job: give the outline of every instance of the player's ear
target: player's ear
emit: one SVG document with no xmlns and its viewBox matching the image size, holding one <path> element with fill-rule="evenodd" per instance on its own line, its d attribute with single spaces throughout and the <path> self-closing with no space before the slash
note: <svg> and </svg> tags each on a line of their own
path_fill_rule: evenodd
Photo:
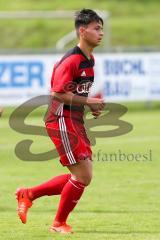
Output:
<svg viewBox="0 0 160 240">
<path fill-rule="evenodd" d="M 84 26 L 80 26 L 79 29 L 79 36 L 84 37 L 85 29 L 85 27 Z"/>
</svg>

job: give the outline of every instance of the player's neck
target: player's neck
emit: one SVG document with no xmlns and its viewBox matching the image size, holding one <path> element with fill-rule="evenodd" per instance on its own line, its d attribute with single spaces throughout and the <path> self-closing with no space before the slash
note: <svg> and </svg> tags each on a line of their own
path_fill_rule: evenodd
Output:
<svg viewBox="0 0 160 240">
<path fill-rule="evenodd" d="M 93 50 L 93 47 L 87 45 L 87 44 L 80 42 L 79 42 L 78 46 L 88 59 L 92 58 L 91 57 L 91 54 Z"/>
</svg>

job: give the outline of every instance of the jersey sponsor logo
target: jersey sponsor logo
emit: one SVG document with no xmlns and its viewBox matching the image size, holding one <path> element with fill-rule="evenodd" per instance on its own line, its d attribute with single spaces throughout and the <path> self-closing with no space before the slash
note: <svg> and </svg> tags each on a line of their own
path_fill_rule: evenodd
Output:
<svg viewBox="0 0 160 240">
<path fill-rule="evenodd" d="M 81 74 L 81 76 L 86 76 L 86 72 L 84 70 Z"/>
<path fill-rule="evenodd" d="M 87 83 L 82 83 L 77 85 L 77 89 L 76 89 L 78 94 L 79 92 L 80 94 L 83 93 L 89 93 L 90 91 L 91 85 L 92 87 L 92 82 L 85 82 Z"/>
</svg>

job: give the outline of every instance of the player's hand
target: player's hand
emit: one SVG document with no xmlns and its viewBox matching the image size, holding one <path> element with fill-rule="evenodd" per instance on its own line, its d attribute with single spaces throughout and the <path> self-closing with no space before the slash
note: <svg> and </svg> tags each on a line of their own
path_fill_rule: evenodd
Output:
<svg viewBox="0 0 160 240">
<path fill-rule="evenodd" d="M 92 111 L 92 114 L 96 120 L 99 116 L 100 116 L 101 112 L 102 111 Z"/>
<path fill-rule="evenodd" d="M 92 112 L 98 112 L 102 110 L 103 110 L 103 109 L 105 105 L 105 103 L 103 99 L 95 98 L 87 98 L 87 103 L 86 101 L 87 104 L 90 108 Z"/>
</svg>

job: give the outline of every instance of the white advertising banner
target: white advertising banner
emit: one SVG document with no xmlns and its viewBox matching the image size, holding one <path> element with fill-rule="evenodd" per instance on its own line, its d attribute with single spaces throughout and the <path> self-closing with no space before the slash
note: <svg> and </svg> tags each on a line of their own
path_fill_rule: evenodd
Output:
<svg viewBox="0 0 160 240">
<path fill-rule="evenodd" d="M 9 105 L 18 105 L 36 96 L 45 94 L 49 94 L 50 85 L 50 81 L 54 64 L 60 56 L 58 55 L 32 55 L 4 56 L 0 55 L 0 106 Z"/>
<path fill-rule="evenodd" d="M 117 54 L 102 54 L 96 56 L 97 61 L 96 78 L 95 85 L 93 90 L 93 94 L 95 94 L 97 90 L 101 92 L 106 101 L 118 101 L 139 101 L 160 100 L 160 53 L 121 53 Z"/>
<path fill-rule="evenodd" d="M 91 94 L 94 95 L 101 94 L 106 100 L 111 102 L 128 101 L 137 101 L 160 100 L 160 53 L 120 53 L 118 54 L 95 54 L 95 58 L 96 62 L 95 67 L 95 82 Z M 50 85 L 50 81 L 54 64 L 56 62 L 63 56 L 59 54 L 53 55 L 46 54 L 44 55 L 5 55 L 7 56 L 0 55 L 0 106 L 10 105 L 18 105 L 25 102 L 33 97 L 45 94 L 49 94 Z"/>
</svg>

